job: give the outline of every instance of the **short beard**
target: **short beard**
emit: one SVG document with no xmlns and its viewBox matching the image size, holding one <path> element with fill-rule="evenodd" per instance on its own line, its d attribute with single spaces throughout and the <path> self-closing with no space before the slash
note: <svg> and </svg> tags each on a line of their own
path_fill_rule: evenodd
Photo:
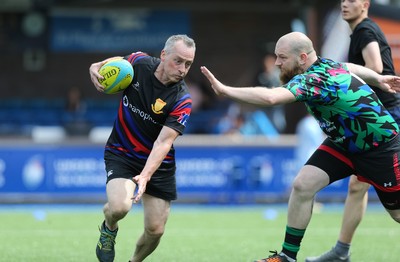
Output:
<svg viewBox="0 0 400 262">
<path fill-rule="evenodd" d="M 298 65 L 292 69 L 285 72 L 281 71 L 280 74 L 280 80 L 282 84 L 286 84 L 295 76 L 303 73 L 304 72 L 300 66 Z"/>
</svg>

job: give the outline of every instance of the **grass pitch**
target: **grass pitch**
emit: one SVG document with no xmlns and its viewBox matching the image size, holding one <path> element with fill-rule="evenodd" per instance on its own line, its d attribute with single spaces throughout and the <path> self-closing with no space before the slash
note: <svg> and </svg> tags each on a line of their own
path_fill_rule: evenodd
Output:
<svg viewBox="0 0 400 262">
<path fill-rule="evenodd" d="M 280 250 L 286 223 L 286 206 L 267 205 L 247 207 L 234 207 L 218 206 L 210 207 L 181 205 L 175 204 L 172 208 L 165 234 L 158 248 L 146 261 L 189 262 L 214 262 L 227 261 L 249 262 L 269 255 L 269 250 Z M 0 261 L 84 261 L 96 261 L 95 248 L 99 235 L 98 228 L 103 218 L 100 205 L 86 207 L 44 206 L 38 206 L 0 207 Z M 382 208 L 370 205 L 353 241 L 352 248 L 352 262 L 371 261 L 399 261 L 398 247 L 400 234 L 400 225 L 394 222 Z M 319 213 L 315 213 L 308 228 L 297 261 L 304 261 L 306 256 L 317 255 L 330 249 L 335 243 L 338 236 L 342 214 L 342 206 L 337 207 L 324 207 Z M 141 234 L 143 218 L 141 206 L 134 206 L 131 213 L 121 222 L 116 247 L 116 262 L 129 260 L 137 238 Z"/>
</svg>

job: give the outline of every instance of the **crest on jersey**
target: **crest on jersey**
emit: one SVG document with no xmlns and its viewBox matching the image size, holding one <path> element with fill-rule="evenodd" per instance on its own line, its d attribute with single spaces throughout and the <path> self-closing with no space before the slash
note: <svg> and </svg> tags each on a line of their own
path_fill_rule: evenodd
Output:
<svg viewBox="0 0 400 262">
<path fill-rule="evenodd" d="M 164 108 L 167 103 L 162 100 L 163 99 L 157 98 L 154 104 L 151 104 L 152 110 L 155 114 L 159 114 L 163 113 L 162 109 Z"/>
</svg>

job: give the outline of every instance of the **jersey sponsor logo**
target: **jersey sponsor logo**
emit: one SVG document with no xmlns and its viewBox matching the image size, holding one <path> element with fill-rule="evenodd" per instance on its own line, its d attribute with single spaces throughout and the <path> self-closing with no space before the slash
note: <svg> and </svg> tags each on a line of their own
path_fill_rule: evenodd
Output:
<svg viewBox="0 0 400 262">
<path fill-rule="evenodd" d="M 113 176 L 113 170 L 109 170 L 107 173 L 107 177 L 111 176 L 112 174 Z"/>
<path fill-rule="evenodd" d="M 334 126 L 334 122 L 326 121 L 318 121 L 319 124 L 321 128 L 325 129 L 329 129 L 328 131 L 335 129 L 336 127 Z"/>
<path fill-rule="evenodd" d="M 159 114 L 163 113 L 162 109 L 164 108 L 167 103 L 162 100 L 163 99 L 157 98 L 154 104 L 151 104 L 152 111 L 156 114 Z"/>
<path fill-rule="evenodd" d="M 344 136 L 340 137 L 338 137 L 331 141 L 334 143 L 343 143 L 343 141 L 347 138 Z"/>
<path fill-rule="evenodd" d="M 150 114 L 146 113 L 142 110 L 136 107 L 130 103 L 128 97 L 125 95 L 123 98 L 123 105 L 131 110 L 131 112 L 136 114 L 140 116 L 140 118 L 141 118 L 146 121 L 147 119 L 155 124 L 157 124 L 157 122 L 152 118 Z"/>
</svg>

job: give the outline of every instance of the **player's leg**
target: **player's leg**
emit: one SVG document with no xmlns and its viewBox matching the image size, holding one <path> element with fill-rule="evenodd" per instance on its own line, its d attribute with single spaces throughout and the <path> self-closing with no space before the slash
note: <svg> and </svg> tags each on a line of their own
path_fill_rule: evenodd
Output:
<svg viewBox="0 0 400 262">
<path fill-rule="evenodd" d="M 375 185 L 375 189 L 382 203 L 394 220 L 400 222 L 400 191 L 394 192 L 385 186 L 396 186 L 395 181 L 397 181 L 397 166 L 395 165 L 398 154 L 398 144 L 397 139 L 386 145 L 382 150 L 385 153 L 371 151 L 355 160 L 355 164 L 359 170 L 359 174 L 363 174 L 362 181 L 368 181 Z M 306 262 L 319 262 L 350 261 L 349 251 L 351 242 L 356 229 L 365 213 L 368 199 L 368 194 L 369 184 L 361 182 L 353 175 L 350 179 L 348 193 L 345 204 L 345 208 L 340 235 L 335 247 L 318 257 L 311 257 L 306 259 Z"/>
<path fill-rule="evenodd" d="M 160 198 L 155 197 L 148 194 L 143 194 L 142 200 L 144 211 L 144 231 L 137 242 L 136 245 L 135 251 L 130 261 L 133 262 L 141 262 L 156 249 L 164 232 L 166 223 L 170 212 L 170 201 L 164 200 Z"/>
<path fill-rule="evenodd" d="M 394 221 L 400 223 L 400 190 L 394 192 L 390 192 L 384 191 L 375 187 L 374 188 L 382 204 L 390 215 Z"/>
<path fill-rule="evenodd" d="M 337 148 L 329 141 L 325 140 L 324 142 L 310 158 L 305 165 L 300 171 L 299 175 L 294 179 L 293 187 L 289 201 L 288 214 L 288 220 L 286 233 L 284 242 L 282 252 L 292 258 L 296 258 L 298 252 L 300 248 L 300 244 L 312 215 L 312 209 L 315 195 L 319 191 L 331 183 L 349 176 L 354 172 L 353 165 L 344 152 Z"/>
<path fill-rule="evenodd" d="M 295 258 L 300 247 L 300 237 L 302 238 L 311 218 L 314 199 L 316 193 L 329 184 L 329 177 L 326 172 L 319 168 L 311 165 L 305 165 L 300 171 L 293 182 L 293 186 L 289 200 L 288 207 L 288 212 L 287 231 L 283 248 L 284 254 L 291 255 Z M 292 238 L 288 229 L 300 230 L 303 233 Z M 286 244 L 289 246 L 297 246 L 294 251 L 290 248 L 285 248 Z M 292 234 L 296 236 L 296 233 Z M 294 242 L 291 240 L 295 239 Z"/>
<path fill-rule="evenodd" d="M 391 216 L 393 220 L 394 220 L 398 223 L 400 223 L 400 209 L 394 210 L 392 210 L 386 209 Z"/>
<path fill-rule="evenodd" d="M 353 160 L 359 175 L 359 180 L 367 182 L 373 186 L 382 204 L 391 216 L 396 222 L 400 223 L 400 186 L 399 173 L 400 151 L 400 136 L 398 136 L 389 142 L 379 147 L 380 150 L 370 150 Z"/>
<path fill-rule="evenodd" d="M 350 244 L 354 235 L 356 229 L 360 223 L 365 213 L 367 205 L 368 199 L 368 190 L 370 186 L 369 184 L 359 181 L 356 176 L 352 175 L 350 178 L 347 197 L 346 196 L 345 207 L 344 212 L 342 220 L 342 225 L 339 237 L 339 242 Z"/>
<path fill-rule="evenodd" d="M 100 228 L 100 237 L 96 249 L 96 254 L 99 261 L 104 262 L 113 261 L 115 256 L 115 251 L 114 247 L 118 229 L 118 221 L 125 217 L 132 207 L 132 199 L 134 190 L 136 185 L 134 184 L 132 180 L 124 178 L 115 178 L 108 181 L 106 188 L 107 196 L 107 202 L 104 206 L 103 210 L 105 219 Z"/>
<path fill-rule="evenodd" d="M 308 225 L 311 218 L 312 208 L 314 200 L 315 194 L 323 188 L 329 184 L 329 177 L 326 172 L 317 167 L 310 165 L 306 165 L 301 169 L 299 173 L 294 180 L 288 206 L 288 226 L 299 229 L 305 229 Z"/>
<path fill-rule="evenodd" d="M 286 231 L 281 253 L 276 253 L 269 257 L 264 259 L 258 260 L 264 262 L 274 261 L 291 262 L 296 261 L 298 252 L 300 249 L 300 242 L 301 242 L 312 215 L 312 210 L 315 194 L 320 190 L 329 184 L 329 177 L 327 173 L 318 167 L 310 165 L 305 165 L 299 172 L 299 173 L 294 180 L 288 204 L 288 211 Z"/>
<path fill-rule="evenodd" d="M 318 262 L 341 261 L 350 261 L 349 254 L 350 245 L 356 229 L 364 216 L 367 205 L 369 184 L 359 181 L 356 176 L 352 175 L 349 180 L 348 193 L 346 198 L 345 205 L 344 214 L 342 220 L 342 224 L 338 240 L 335 246 L 330 250 L 326 252 L 319 256 L 306 258 L 306 262 Z"/>
<path fill-rule="evenodd" d="M 266 259 L 258 260 L 264 262 L 275 261 L 295 261 L 300 248 L 300 244 L 304 236 L 305 231 L 311 219 L 314 200 L 316 193 L 331 183 L 349 176 L 354 173 L 353 164 L 344 151 L 336 147 L 333 143 L 326 139 L 320 147 L 316 150 L 296 177 L 294 181 L 289 201 L 288 212 L 288 217 L 284 241 L 282 247 L 282 251 L 278 254 L 274 254 Z"/>
<path fill-rule="evenodd" d="M 107 203 L 104 205 L 103 210 L 105 218 L 105 223 L 107 227 L 111 230 L 117 230 L 118 226 L 117 222 L 126 216 L 132 207 L 133 202 L 132 198 L 136 186 L 134 182 L 130 179 L 122 178 L 117 178 L 110 180 L 107 184 L 106 188 L 107 196 Z"/>
</svg>

